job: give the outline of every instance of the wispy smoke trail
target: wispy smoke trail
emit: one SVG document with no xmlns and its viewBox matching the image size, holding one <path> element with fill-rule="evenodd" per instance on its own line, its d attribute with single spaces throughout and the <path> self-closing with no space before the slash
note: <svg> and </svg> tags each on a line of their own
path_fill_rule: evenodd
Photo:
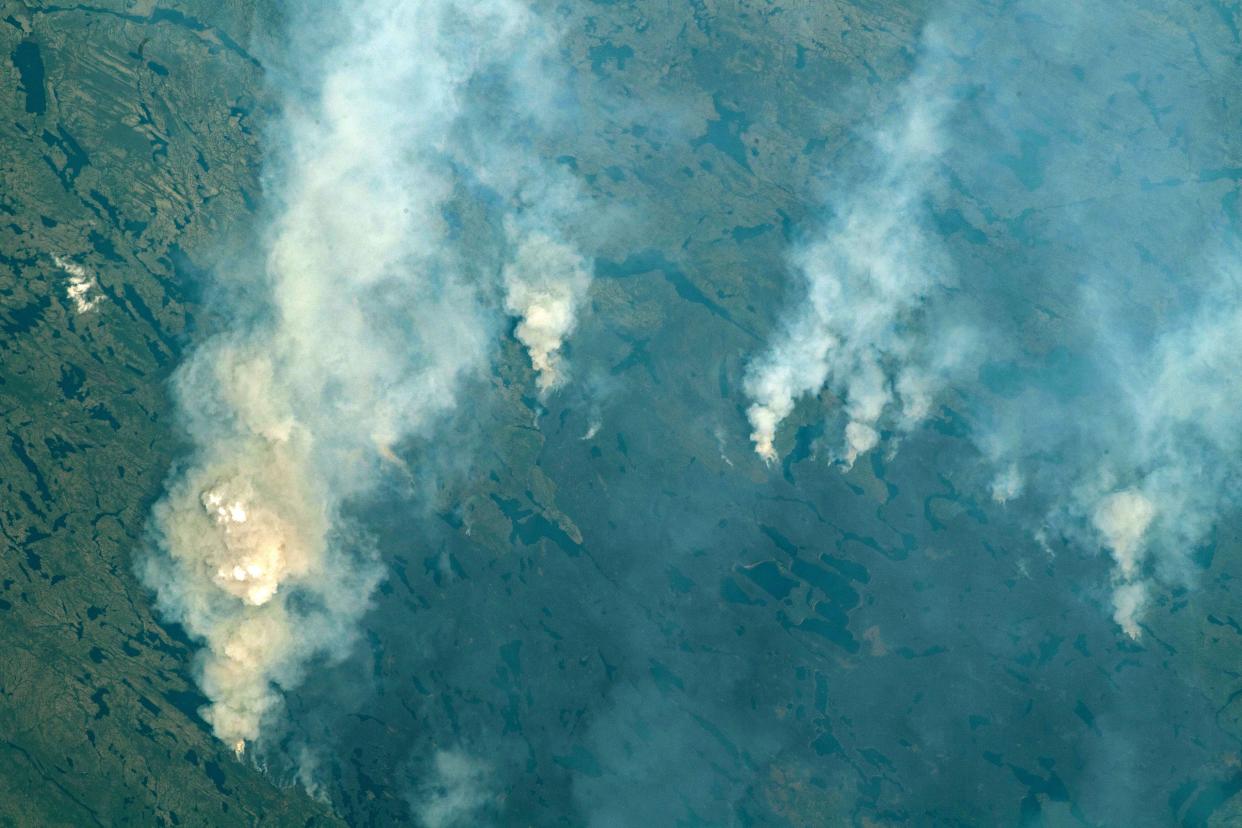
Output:
<svg viewBox="0 0 1242 828">
<path fill-rule="evenodd" d="M 837 457 L 848 466 L 878 443 L 882 423 L 908 428 L 927 416 L 935 388 L 935 373 L 923 369 L 915 315 L 928 294 L 945 286 L 948 273 L 937 244 L 925 231 L 925 200 L 935 183 L 936 166 L 942 149 L 942 120 L 948 106 L 939 69 L 943 57 L 935 34 L 926 36 L 924 62 L 899 93 L 897 105 L 872 140 L 876 156 L 871 176 L 845 191 L 825 232 L 795 253 L 793 264 L 806 283 L 806 296 L 766 351 L 752 363 L 744 387 L 752 402 L 747 412 L 756 452 L 768 462 L 776 460 L 775 435 L 799 398 L 828 389 L 841 397 L 848 420 Z"/>
<path fill-rule="evenodd" d="M 219 737 L 242 751 L 279 707 L 282 689 L 295 687 L 315 660 L 343 656 L 382 570 L 364 535 L 342 518 L 343 505 L 371 490 L 400 439 L 428 431 L 454 403 L 464 377 L 485 364 L 495 323 L 487 284 L 501 265 L 456 240 L 445 210 L 465 179 L 487 180 L 486 140 L 469 112 L 480 78 L 502 79 L 512 100 L 493 115 L 517 111 L 542 91 L 525 91 L 538 62 L 522 64 L 504 44 L 547 42 L 536 18 L 519 2 L 456 3 L 452 0 L 373 0 L 339 7 L 326 35 L 334 45 L 313 58 L 297 55 L 301 92 L 283 90 L 284 108 L 271 157 L 277 215 L 266 238 L 266 266 L 254 279 L 269 306 L 265 312 L 239 308 L 234 325 L 202 344 L 176 377 L 175 394 L 196 450 L 153 513 L 157 547 L 143 572 L 165 612 L 204 643 L 201 684 L 211 703 L 203 714 Z M 549 376 L 582 290 L 582 259 L 562 240 L 526 231 L 519 215 L 508 222 L 515 278 L 528 286 L 525 299 L 511 302 L 525 316 L 527 342 Z"/>
</svg>

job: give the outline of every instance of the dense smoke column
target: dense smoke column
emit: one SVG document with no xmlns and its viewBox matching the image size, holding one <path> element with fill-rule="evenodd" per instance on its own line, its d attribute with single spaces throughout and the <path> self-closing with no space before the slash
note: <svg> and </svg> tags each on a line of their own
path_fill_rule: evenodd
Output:
<svg viewBox="0 0 1242 828">
<path fill-rule="evenodd" d="M 498 187 L 507 181 L 486 166 L 505 154 L 491 146 L 508 136 L 482 132 L 471 111 L 471 84 L 484 75 L 505 79 L 510 110 L 539 105 L 540 95 L 523 93 L 536 80 L 549 33 L 521 2 L 473 3 L 450 0 L 373 0 L 339 6 L 310 26 L 307 41 L 333 44 L 324 51 L 293 56 L 297 88 L 275 89 L 285 110 L 271 134 L 269 195 L 277 207 L 266 236 L 265 266 L 247 281 L 269 307 L 239 309 L 222 331 L 200 345 L 175 378 L 176 401 L 195 449 L 153 512 L 154 547 L 142 571 L 165 614 L 202 642 L 201 685 L 210 702 L 202 713 L 217 735 L 241 753 L 280 707 L 281 691 L 300 684 L 311 662 L 344 656 L 383 570 L 364 533 L 342 521 L 342 506 L 372 489 L 400 439 L 428 431 L 455 403 L 463 379 L 487 363 L 504 260 L 524 276 L 503 279 L 530 287 L 509 293 L 545 388 L 584 288 L 585 262 L 564 239 L 545 233 L 526 238 L 534 217 L 552 215 Z M 452 234 L 444 210 L 463 178 L 494 182 L 509 219 L 507 250 L 484 262 Z M 499 55 L 495 44 L 525 44 Z"/>
</svg>

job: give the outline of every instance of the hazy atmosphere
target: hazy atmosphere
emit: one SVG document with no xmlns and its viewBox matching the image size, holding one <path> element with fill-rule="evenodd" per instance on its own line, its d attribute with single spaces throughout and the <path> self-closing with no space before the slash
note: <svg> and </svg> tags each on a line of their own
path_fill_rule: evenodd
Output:
<svg viewBox="0 0 1242 828">
<path fill-rule="evenodd" d="M 0 0 L 6 117 L 0 176 L 0 407 L 9 439 L 1 479 L 0 825 L 701 826 L 1225 826 L 1242 824 L 1242 638 L 1231 583 L 1242 575 L 1242 10 L 1227 2 L 702 2 L 491 0 L 109 0 L 73 7 Z"/>
</svg>

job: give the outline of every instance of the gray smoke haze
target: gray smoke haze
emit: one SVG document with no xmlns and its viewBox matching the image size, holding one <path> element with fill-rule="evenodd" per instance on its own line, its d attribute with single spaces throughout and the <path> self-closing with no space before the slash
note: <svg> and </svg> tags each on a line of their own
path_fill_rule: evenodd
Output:
<svg viewBox="0 0 1242 828">
<path fill-rule="evenodd" d="M 372 490 L 388 468 L 407 471 L 395 452 L 403 438 L 432 435 L 437 422 L 456 405 L 464 381 L 486 365 L 498 328 L 496 292 L 503 260 L 507 309 L 523 318 L 517 334 L 530 349 L 542 389 L 556 384 L 557 355 L 585 290 L 585 262 L 568 242 L 527 217 L 547 214 L 537 200 L 519 205 L 523 191 L 502 189 L 508 178 L 487 166 L 516 153 L 527 170 L 539 165 L 516 147 L 493 147 L 510 136 L 498 129 L 483 132 L 476 110 L 483 78 L 507 95 L 489 114 L 519 119 L 523 109 L 547 107 L 549 90 L 538 74 L 552 35 L 521 1 L 469 3 L 446 0 L 371 0 L 337 6 L 295 22 L 293 41 L 320 44 L 283 59 L 297 74 L 274 92 L 284 109 L 270 136 L 268 196 L 275 206 L 261 269 L 238 277 L 268 308 L 219 308 L 232 322 L 199 346 L 175 378 L 175 396 L 194 449 L 152 515 L 156 548 L 142 570 L 164 613 L 202 641 L 201 686 L 211 703 L 203 712 L 216 734 L 240 753 L 280 708 L 282 691 L 298 686 L 313 663 L 346 655 L 383 569 L 364 532 L 341 517 L 344 506 Z M 507 254 L 458 237 L 445 212 L 465 180 L 490 183 L 503 207 Z"/>
<path fill-rule="evenodd" d="M 800 397 L 827 391 L 839 398 L 846 424 L 839 458 L 847 465 L 879 442 L 881 432 L 903 432 L 927 416 L 960 415 L 982 455 L 984 487 L 1042 538 L 1059 536 L 1078 548 L 1102 550 L 1112 558 L 1112 616 L 1126 634 L 1138 638 L 1143 615 L 1161 584 L 1182 585 L 1193 579 L 1192 554 L 1209 538 L 1215 517 L 1237 503 L 1242 402 L 1235 343 L 1241 313 L 1234 228 L 1227 217 L 1229 183 L 1187 164 L 1219 156 L 1219 136 L 1228 132 L 1223 106 L 1211 88 L 1178 86 L 1182 66 L 1196 64 L 1224 70 L 1228 57 L 1183 36 L 1195 11 L 1154 3 L 1090 11 L 1067 3 L 1021 3 L 997 17 L 941 15 L 944 50 L 929 48 L 877 133 L 875 170 L 835 197 L 826 231 L 794 254 L 795 269 L 806 281 L 805 298 L 754 362 L 746 383 L 755 448 L 769 462 L 778 455 L 773 440 Z M 1044 69 L 1036 76 L 1015 75 L 1011 67 L 1034 59 Z M 936 96 L 956 95 L 952 109 Z"/>
</svg>

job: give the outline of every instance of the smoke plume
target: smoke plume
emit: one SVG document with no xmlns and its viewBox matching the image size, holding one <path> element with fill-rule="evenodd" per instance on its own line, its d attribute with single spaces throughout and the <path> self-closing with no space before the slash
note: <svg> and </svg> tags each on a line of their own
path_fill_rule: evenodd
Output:
<svg viewBox="0 0 1242 828">
<path fill-rule="evenodd" d="M 1206 175 L 1193 187 L 1152 188 L 1168 171 L 1213 156 L 1225 116 L 1211 90 L 1182 84 L 1171 67 L 1194 65 L 1197 48 L 1165 28 L 1151 26 L 1143 8 L 1112 8 L 1088 15 L 1060 3 L 1058 25 L 1043 16 L 998 18 L 982 35 L 989 57 L 966 67 L 970 81 L 990 91 L 973 102 L 969 128 L 951 137 L 949 154 L 963 195 L 954 206 L 985 219 L 992 205 L 1003 204 L 987 228 L 996 254 L 979 262 L 959 254 L 963 290 L 952 306 L 932 311 L 939 320 L 968 321 L 988 347 L 975 366 L 978 382 L 956 384 L 973 437 L 995 476 L 993 497 L 1009 502 L 1045 536 L 1048 528 L 1078 549 L 1101 549 L 1112 558 L 1112 618 L 1129 637 L 1139 638 L 1143 619 L 1164 585 L 1181 586 L 1194 580 L 1196 551 L 1209 539 L 1213 522 L 1237 499 L 1242 406 L 1239 361 L 1229 345 L 1242 331 L 1242 299 L 1237 280 L 1236 231 L 1221 207 L 1226 189 Z M 1038 78 L 1009 74 L 1004 67 L 1028 54 L 1039 54 L 1046 69 Z M 1091 138 L 1079 126 L 1089 117 L 1097 127 Z M 1161 55 L 1156 69 L 1141 56 Z M 1040 16 L 1058 11 L 1044 4 Z"/>
<path fill-rule="evenodd" d="M 1144 537 L 1154 516 L 1154 506 L 1148 498 L 1136 491 L 1129 489 L 1110 494 L 1099 501 L 1092 516 L 1092 523 L 1101 536 L 1104 545 L 1111 553 L 1116 564 L 1116 577 L 1119 582 L 1114 593 L 1115 621 L 1132 637 L 1138 637 L 1137 615 L 1145 598 L 1145 589 L 1142 583 L 1135 580 L 1139 574 L 1144 550 Z"/>
<path fill-rule="evenodd" d="M 281 692 L 297 686 L 318 661 L 343 657 L 383 569 L 363 530 L 345 518 L 348 504 L 372 491 L 402 439 L 430 433 L 456 401 L 464 380 L 486 364 L 496 323 L 494 295 L 505 252 L 462 243 L 448 208 L 473 182 L 504 179 L 486 167 L 499 153 L 487 147 L 505 135 L 484 131 L 475 113 L 499 83 L 507 96 L 489 114 L 509 115 L 542 104 L 536 45 L 549 42 L 540 21 L 520 2 L 465 3 L 452 0 L 371 0 L 338 6 L 296 25 L 293 40 L 319 44 L 280 58 L 295 69 L 275 91 L 284 111 L 270 132 L 268 193 L 276 214 L 264 235 L 264 263 L 237 279 L 264 307 L 219 308 L 231 322 L 199 346 L 175 378 L 175 396 L 194 449 L 153 514 L 154 551 L 143 570 L 164 612 L 202 642 L 201 685 L 210 702 L 202 713 L 218 737 L 242 751 L 280 706 Z M 541 371 L 541 388 L 554 384 L 557 354 L 583 289 L 583 261 L 564 240 L 528 230 L 516 208 L 517 193 L 498 192 L 513 256 L 504 276 L 514 310 L 526 318 L 519 332 Z M 502 54 L 495 44 L 536 44 Z"/>
<path fill-rule="evenodd" d="M 572 229 L 584 222 L 584 198 L 570 175 L 528 156 L 516 157 L 513 147 L 523 143 L 520 127 L 508 129 L 508 140 L 479 147 L 479 153 L 488 158 L 479 179 L 496 192 L 507 194 L 509 209 L 504 225 L 507 254 L 502 274 L 504 310 L 517 320 L 514 335 L 528 352 L 540 397 L 544 397 L 567 380 L 563 346 L 574 330 L 590 286 L 592 265 L 569 239 Z M 534 121 L 525 128 L 549 131 L 564 128 L 549 112 L 547 103 L 530 110 Z M 544 75 L 556 76 L 554 71 L 545 67 Z"/>
<path fill-rule="evenodd" d="M 876 156 L 866 177 L 833 200 L 834 215 L 823 234 L 801 247 L 793 256 L 793 264 L 805 285 L 805 297 L 765 352 L 753 362 L 744 385 L 752 404 L 747 411 L 756 452 L 768 462 L 776 460 L 775 436 L 780 425 L 791 413 L 798 399 L 828 389 L 841 398 L 847 420 L 838 457 L 847 466 L 877 445 L 882 423 L 909 428 L 927 416 L 935 388 L 934 374 L 920 365 L 925 358 L 917 333 L 917 311 L 928 295 L 943 288 L 948 276 L 938 245 L 923 228 L 927 218 L 924 201 L 936 183 L 936 164 L 942 148 L 942 122 L 947 106 L 939 64 L 944 58 L 934 33 L 928 33 L 923 65 L 905 84 L 891 113 L 870 141 Z"/>
<path fill-rule="evenodd" d="M 1220 95 L 1201 79 L 1187 86 L 1185 67 L 1226 60 L 1152 19 L 1145 4 L 1086 12 L 1070 3 L 1020 3 L 1002 13 L 944 14 L 938 29 L 952 56 L 930 47 L 875 139 L 877 173 L 845 186 L 826 232 L 798 250 L 793 259 L 806 284 L 806 299 L 753 364 L 746 383 L 752 439 L 760 456 L 773 461 L 778 428 L 801 396 L 827 389 L 840 399 L 845 423 L 840 459 L 848 464 L 878 443 L 880 430 L 903 431 L 927 416 L 952 416 L 980 449 L 980 486 L 1042 539 L 1059 536 L 1078 549 L 1099 550 L 1112 557 L 1112 617 L 1133 638 L 1162 584 L 1179 585 L 1194 577 L 1193 553 L 1208 541 L 1216 517 L 1237 500 L 1242 410 L 1239 358 L 1230 346 L 1242 333 L 1242 300 L 1236 275 L 1236 209 L 1226 148 L 1216 138 L 1229 130 Z M 1176 12 L 1179 26 L 1194 27 L 1194 9 Z M 1019 65 L 1043 67 L 1036 73 L 1014 72 Z M 955 95 L 951 114 L 943 99 Z"/>
<path fill-rule="evenodd" d="M 545 395 L 565 380 L 561 350 L 565 340 L 576 326 L 576 317 L 590 283 L 587 263 L 573 247 L 541 231 L 522 236 L 509 227 L 511 237 L 515 237 L 515 253 L 504 269 L 505 310 L 520 319 L 514 334 L 527 349 L 536 375 L 536 386 Z"/>
<path fill-rule="evenodd" d="M 1115 437 L 1099 439 L 1103 453 L 1096 460 L 1114 489 L 1093 502 L 1092 526 L 1115 561 L 1114 619 L 1132 638 L 1140 637 L 1139 622 L 1153 590 L 1150 579 L 1178 584 L 1192 575 L 1191 554 L 1205 541 L 1217 516 L 1236 501 L 1242 473 L 1242 436 L 1242 361 L 1231 344 L 1242 334 L 1242 296 L 1233 265 L 1220 265 L 1218 273 L 1190 293 L 1192 307 L 1147 346 L 1125 345 L 1125 362 L 1109 361 L 1122 389 L 1110 423 Z"/>
</svg>

